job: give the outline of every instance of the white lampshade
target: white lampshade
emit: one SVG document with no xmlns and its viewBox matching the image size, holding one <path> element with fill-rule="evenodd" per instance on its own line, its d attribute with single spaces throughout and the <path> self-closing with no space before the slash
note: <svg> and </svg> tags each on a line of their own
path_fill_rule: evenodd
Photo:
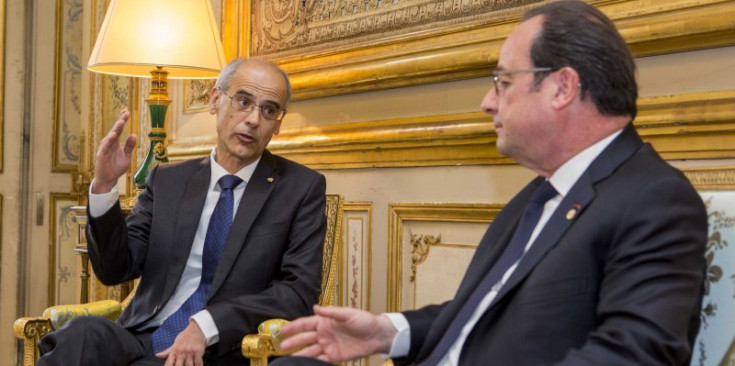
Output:
<svg viewBox="0 0 735 366">
<path fill-rule="evenodd" d="M 112 0 L 109 6 L 103 23 L 88 64 L 88 70 L 95 72 L 127 76 L 150 77 L 150 71 L 161 66 L 169 73 L 167 78 L 216 78 L 225 64 L 225 60 L 222 45 L 213 13 L 210 0 Z"/>
</svg>

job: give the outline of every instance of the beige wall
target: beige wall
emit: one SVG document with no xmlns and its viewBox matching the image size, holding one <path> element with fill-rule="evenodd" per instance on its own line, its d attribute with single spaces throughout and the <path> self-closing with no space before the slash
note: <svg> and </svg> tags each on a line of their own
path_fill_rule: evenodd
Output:
<svg viewBox="0 0 735 366">
<path fill-rule="evenodd" d="M 0 333 L 0 365 L 12 365 L 15 361 L 16 342 L 10 331 L 13 321 L 20 315 L 38 313 L 46 304 L 48 221 L 36 227 L 34 199 L 36 192 L 65 191 L 69 189 L 68 174 L 49 174 L 50 156 L 48 149 L 51 134 L 50 123 L 53 101 L 53 78 L 54 6 L 38 6 L 34 8 L 35 27 L 30 45 L 24 45 L 24 1 L 7 1 L 5 76 L 4 170 L 0 175 L 0 193 L 2 197 L 2 256 L 0 266 L 0 325 L 6 330 Z M 505 203 L 534 175 L 518 165 L 492 166 L 460 166 L 323 170 L 328 180 L 328 192 L 341 194 L 349 202 L 364 201 L 372 202 L 372 234 L 371 311 L 380 312 L 386 309 L 388 241 L 388 212 L 390 203 Z M 489 77 L 467 80 L 292 102 L 283 126 L 284 132 L 305 127 L 477 111 L 481 100 L 491 83 Z M 735 89 L 735 47 L 642 58 L 638 60 L 640 91 L 641 96 L 651 96 Z M 182 115 L 183 91 L 180 83 L 174 82 L 171 97 L 174 102 L 169 113 L 171 136 L 177 139 L 214 135 L 214 119 L 208 112 Z M 22 139 L 24 87 L 30 88 L 33 102 L 31 113 L 33 140 L 31 157 L 34 161 L 27 195 L 21 196 L 21 163 L 19 159 Z M 20 229 L 29 224 L 28 263 L 18 263 Z M 29 287 L 24 298 L 25 308 L 18 312 L 17 288 L 20 272 L 28 274 Z M 24 47 L 33 47 L 33 76 L 30 85 L 25 84 Z M 675 161 L 675 165 L 683 167 L 710 165 L 735 165 L 735 160 Z M 29 217 L 18 217 L 21 204 L 29 206 Z"/>
<path fill-rule="evenodd" d="M 0 305 L 0 327 L 4 330 L 0 332 L 0 364 L 12 365 L 15 358 L 16 342 L 11 330 L 16 316 L 18 269 L 18 244 L 21 219 L 15 213 L 19 212 L 21 197 L 20 198 L 20 144 L 23 122 L 22 100 L 24 51 L 23 40 L 24 15 L 22 2 L 8 1 L 6 5 L 5 68 L 4 102 L 3 171 L 0 175 L 0 193 L 3 197 L 2 208 L 1 262 L 0 267 L 0 291 L 2 298 Z"/>
</svg>

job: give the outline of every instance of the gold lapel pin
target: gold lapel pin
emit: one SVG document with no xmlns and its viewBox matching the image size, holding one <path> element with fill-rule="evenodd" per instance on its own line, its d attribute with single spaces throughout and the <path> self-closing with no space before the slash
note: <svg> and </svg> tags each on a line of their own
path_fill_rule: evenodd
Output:
<svg viewBox="0 0 735 366">
<path fill-rule="evenodd" d="M 266 182 L 272 183 L 274 180 L 274 178 L 270 177 L 269 176 L 266 180 L 268 181 Z"/>
<path fill-rule="evenodd" d="M 576 203 L 575 203 L 571 209 L 567 212 L 566 217 L 567 220 L 571 220 L 575 217 L 577 213 L 580 208 L 580 205 Z"/>
</svg>

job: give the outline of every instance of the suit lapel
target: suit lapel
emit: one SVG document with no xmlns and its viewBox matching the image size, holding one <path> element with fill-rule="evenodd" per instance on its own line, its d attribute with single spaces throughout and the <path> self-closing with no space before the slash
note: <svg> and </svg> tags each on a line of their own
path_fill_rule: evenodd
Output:
<svg viewBox="0 0 735 366">
<path fill-rule="evenodd" d="M 163 299 L 168 299 L 175 288 L 183 271 L 188 259 L 205 202 L 211 174 L 211 169 L 209 157 L 202 159 L 199 170 L 194 172 L 186 183 L 176 212 L 176 221 L 173 241 L 172 241 L 170 254 L 172 260 L 168 261 L 169 265 L 164 288 L 164 295 Z"/>
<path fill-rule="evenodd" d="M 631 123 L 621 133 L 592 163 L 580 177 L 549 219 L 529 250 L 525 253 L 516 269 L 502 288 L 492 303 L 491 308 L 523 281 L 526 276 L 530 273 L 543 258 L 547 252 L 553 248 L 559 242 L 563 235 L 584 212 L 584 210 L 596 196 L 594 185 L 610 175 L 626 160 L 640 148 L 643 143 Z M 571 218 L 567 218 L 567 213 L 573 209 L 577 211 Z"/>
<path fill-rule="evenodd" d="M 277 173 L 277 164 L 275 158 L 266 150 L 263 154 L 260 161 L 247 185 L 244 193 L 236 212 L 225 246 L 222 256 L 216 270 L 209 296 L 210 299 L 220 287 L 234 263 L 244 244 L 249 231 L 271 193 L 277 184 L 280 177 Z"/>
</svg>

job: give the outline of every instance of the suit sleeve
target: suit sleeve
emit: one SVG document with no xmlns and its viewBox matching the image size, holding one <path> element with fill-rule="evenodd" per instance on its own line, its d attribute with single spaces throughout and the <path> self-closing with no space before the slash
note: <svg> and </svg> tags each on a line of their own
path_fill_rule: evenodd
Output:
<svg viewBox="0 0 735 366">
<path fill-rule="evenodd" d="M 600 290 L 596 318 L 598 326 L 588 337 L 581 348 L 571 350 L 558 365 L 687 365 L 698 326 L 705 267 L 704 256 L 707 233 L 707 216 L 701 198 L 684 179 L 669 178 L 651 183 L 631 197 L 630 204 L 615 230 L 611 246 L 605 257 L 604 276 Z"/>
<path fill-rule="evenodd" d="M 213 346 L 219 356 L 240 345 L 244 329 L 256 329 L 259 323 L 270 318 L 279 318 L 292 319 L 311 314 L 313 304 L 317 304 L 321 283 L 321 268 L 323 253 L 323 244 L 326 227 L 326 219 L 324 214 L 326 183 L 324 176 L 315 174 L 306 193 L 298 206 L 289 231 L 287 247 L 282 257 L 279 273 L 267 289 L 259 293 L 238 296 L 229 300 L 209 304 L 206 308 L 212 316 L 219 332 L 219 343 Z"/>
<path fill-rule="evenodd" d="M 152 215 L 153 193 L 152 189 L 158 167 L 154 167 L 149 173 L 146 184 L 146 188 L 139 196 L 135 207 L 131 215 L 126 219 L 120 207 L 119 202 L 100 217 L 95 218 L 90 215 L 88 206 L 88 221 L 86 229 L 88 252 L 94 273 L 102 283 L 109 286 L 116 285 L 140 276 L 142 267 L 145 261 Z"/>
</svg>

